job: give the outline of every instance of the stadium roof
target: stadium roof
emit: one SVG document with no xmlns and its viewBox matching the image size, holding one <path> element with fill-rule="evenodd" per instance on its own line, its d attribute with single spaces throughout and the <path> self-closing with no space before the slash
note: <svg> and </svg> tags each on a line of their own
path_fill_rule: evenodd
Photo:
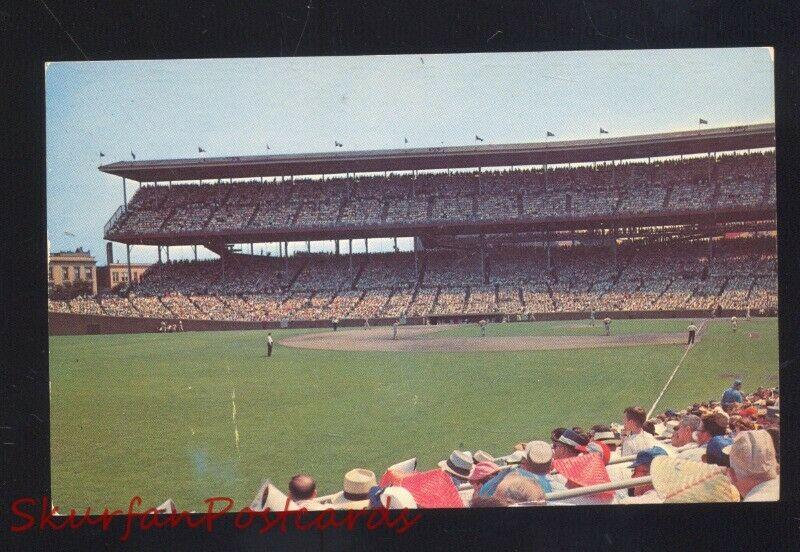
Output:
<svg viewBox="0 0 800 552">
<path fill-rule="evenodd" d="M 370 172 L 515 166 L 574 163 L 696 154 L 771 147 L 775 146 L 774 123 L 769 123 L 708 129 L 622 137 L 610 137 L 598 139 L 511 144 L 332 152 L 300 154 L 158 160 L 122 161 L 100 166 L 99 171 L 140 182 L 160 182 L 188 180 Z"/>
</svg>

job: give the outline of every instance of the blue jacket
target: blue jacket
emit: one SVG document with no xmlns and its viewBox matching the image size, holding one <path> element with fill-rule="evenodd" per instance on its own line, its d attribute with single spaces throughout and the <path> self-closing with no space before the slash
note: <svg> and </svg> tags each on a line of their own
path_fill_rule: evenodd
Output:
<svg viewBox="0 0 800 552">
<path fill-rule="evenodd" d="M 733 388 L 728 388 L 724 393 L 721 400 L 722 405 L 734 403 L 744 403 L 744 398 L 741 392 Z"/>
</svg>

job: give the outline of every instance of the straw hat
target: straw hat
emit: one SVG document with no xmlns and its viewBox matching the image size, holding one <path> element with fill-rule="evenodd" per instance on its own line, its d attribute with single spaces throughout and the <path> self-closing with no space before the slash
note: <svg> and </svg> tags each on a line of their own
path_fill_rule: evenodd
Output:
<svg viewBox="0 0 800 552">
<path fill-rule="evenodd" d="M 472 455 L 474 464 L 481 462 L 495 462 L 495 458 L 490 454 L 484 451 L 478 450 Z"/>
<path fill-rule="evenodd" d="M 454 450 L 448 459 L 439 462 L 438 465 L 442 470 L 462 480 L 467 481 L 474 468 L 472 454 L 468 451 L 462 451 Z"/>
<path fill-rule="evenodd" d="M 369 503 L 369 492 L 372 487 L 377 485 L 376 477 L 373 471 L 362 468 L 356 468 L 346 473 L 344 477 L 343 490 L 332 498 L 332 504 L 336 507 L 347 509 L 362 509 L 368 507 Z"/>
<path fill-rule="evenodd" d="M 739 502 L 739 494 L 727 476 L 727 469 L 723 467 L 699 462 L 666 456 L 658 456 L 651 462 L 650 471 L 653 486 L 666 503 L 732 502 Z"/>
</svg>

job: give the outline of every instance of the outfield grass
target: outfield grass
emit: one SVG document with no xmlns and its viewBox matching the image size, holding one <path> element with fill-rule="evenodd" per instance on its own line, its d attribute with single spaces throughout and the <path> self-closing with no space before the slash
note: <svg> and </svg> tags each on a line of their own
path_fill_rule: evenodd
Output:
<svg viewBox="0 0 800 552">
<path fill-rule="evenodd" d="M 683 353 L 683 347 L 674 345 L 530 352 L 412 353 L 315 351 L 276 346 L 273 358 L 264 358 L 264 331 L 50 337 L 52 492 L 55 503 L 62 508 L 124 507 L 135 493 L 153 506 L 171 496 L 181 508 L 202 509 L 202 500 L 210 496 L 231 496 L 239 508 L 250 501 L 262 478 L 269 478 L 285 489 L 289 477 L 302 470 L 316 476 L 321 494 L 340 490 L 343 473 L 354 467 L 367 467 L 380 475 L 389 464 L 416 455 L 423 470 L 433 467 L 454 448 L 506 453 L 516 441 L 548 437 L 553 427 L 619 421 L 622 409 L 631 403 L 650 407 Z M 740 331 L 734 335 L 726 323 L 712 324 L 703 340 L 688 355 L 659 406 L 661 410 L 719 396 L 734 374 L 745 377 L 745 390 L 777 382 L 777 321 L 770 319 L 740 323 Z M 669 321 L 615 321 L 614 332 L 667 331 Z M 490 325 L 489 331 L 555 331 L 558 323 Z M 272 331 L 277 340 L 297 331 Z M 232 391 L 235 390 L 236 422 L 232 419 Z M 747 331 L 759 332 L 759 339 L 748 339 Z M 237 450 L 233 430 L 241 436 Z M 468 331 L 467 325 L 447 331 Z M 685 321 L 674 322 L 681 331 Z"/>
<path fill-rule="evenodd" d="M 600 319 L 596 320 L 593 327 L 588 319 L 581 320 L 505 323 L 489 323 L 486 327 L 486 336 L 570 336 L 605 335 L 604 325 Z M 691 320 L 688 319 L 636 320 L 612 320 L 611 329 L 612 334 L 639 334 L 673 332 L 684 332 Z M 480 334 L 480 326 L 476 323 L 442 325 L 442 331 L 436 333 L 436 337 L 461 337 L 476 336 Z M 699 325 L 699 320 L 694 322 Z"/>
</svg>

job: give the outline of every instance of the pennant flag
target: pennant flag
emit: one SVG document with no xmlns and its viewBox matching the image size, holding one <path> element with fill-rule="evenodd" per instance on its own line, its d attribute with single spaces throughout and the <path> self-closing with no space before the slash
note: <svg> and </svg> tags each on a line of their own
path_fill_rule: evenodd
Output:
<svg viewBox="0 0 800 552">
<path fill-rule="evenodd" d="M 407 145 L 408 141 L 408 140 L 406 136 L 404 139 L 404 143 L 406 143 Z"/>
<path fill-rule="evenodd" d="M 731 502 L 739 502 L 739 493 L 733 485 L 727 475 L 727 468 L 720 466 L 666 456 L 661 456 L 654 458 L 651 467 L 652 484 L 665 503 Z"/>
<path fill-rule="evenodd" d="M 699 124 L 708 124 L 708 121 L 704 119 L 700 118 L 699 120 Z"/>
<path fill-rule="evenodd" d="M 464 504 L 450 476 L 439 469 L 435 469 L 425 472 L 416 473 L 403 478 L 399 484 L 410 492 L 420 508 L 463 508 Z"/>
<path fill-rule="evenodd" d="M 270 147 L 268 143 L 266 146 L 267 151 L 268 150 L 270 150 Z"/>
<path fill-rule="evenodd" d="M 424 64 L 424 60 L 421 56 L 420 59 L 420 60 L 422 64 Z"/>
<path fill-rule="evenodd" d="M 335 147 L 343 147 L 343 145 L 337 141 L 335 141 Z"/>
<path fill-rule="evenodd" d="M 477 141 L 483 142 L 484 140 L 482 138 L 477 135 L 475 137 L 476 142 Z"/>
<path fill-rule="evenodd" d="M 546 133 L 546 137 L 553 137 L 555 136 L 552 132 L 548 131 Z"/>
<path fill-rule="evenodd" d="M 134 153 L 134 152 L 131 151 L 131 155 L 134 160 L 136 159 L 136 157 Z"/>
<path fill-rule="evenodd" d="M 600 128 L 600 134 L 608 134 L 608 131 L 606 130 L 601 127 Z"/>
<path fill-rule="evenodd" d="M 99 156 L 101 157 L 105 157 L 105 154 L 103 152 L 99 152 Z"/>
<path fill-rule="evenodd" d="M 64 234 L 68 236 L 75 237 L 75 235 L 73 233 L 69 231 L 65 231 Z"/>
<path fill-rule="evenodd" d="M 207 151 L 200 147 L 198 147 L 198 152 L 200 153 L 204 153 Z"/>
</svg>

